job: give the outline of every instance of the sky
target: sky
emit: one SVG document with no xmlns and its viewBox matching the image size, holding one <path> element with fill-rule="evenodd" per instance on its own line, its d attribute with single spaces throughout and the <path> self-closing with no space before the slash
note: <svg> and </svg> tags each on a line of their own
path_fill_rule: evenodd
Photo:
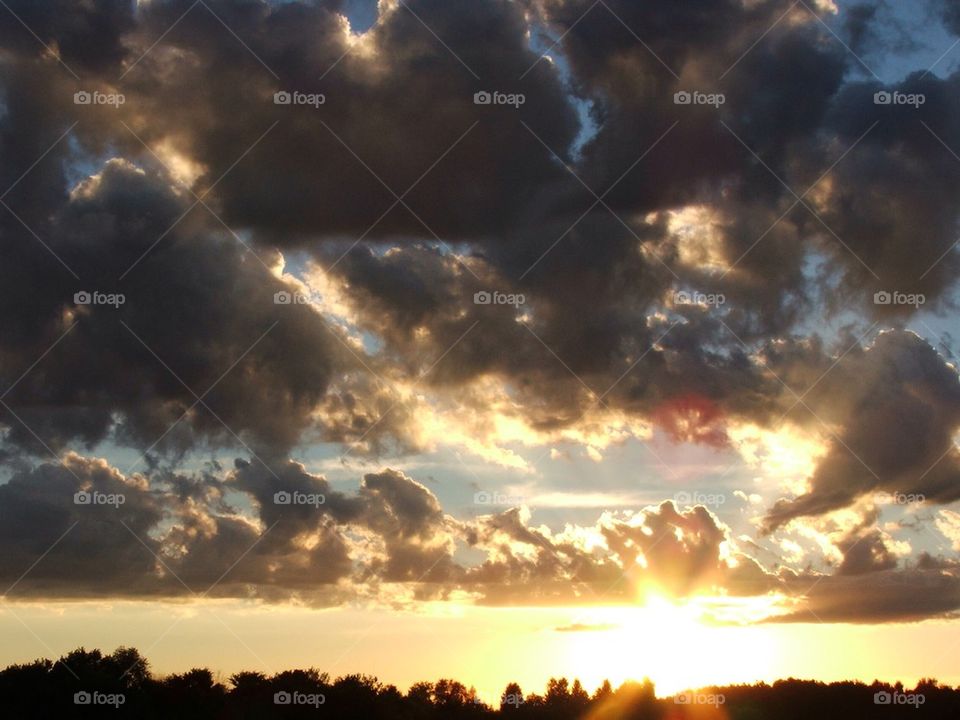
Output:
<svg viewBox="0 0 960 720">
<path fill-rule="evenodd" d="M 638 3 L 627 0 L 326 1 L 186 0 L 6 2 L 0 4 L 0 445 L 0 665 L 59 655 L 77 647 L 137 646 L 160 674 L 206 665 L 218 673 L 314 666 L 336 675 L 364 671 L 399 686 L 450 675 L 494 699 L 509 680 L 538 691 L 550 676 L 580 677 L 586 687 L 650 676 L 660 691 L 789 677 L 960 683 L 960 446 L 960 388 L 955 357 L 960 166 L 960 3 L 955 1 L 707 0 Z"/>
</svg>

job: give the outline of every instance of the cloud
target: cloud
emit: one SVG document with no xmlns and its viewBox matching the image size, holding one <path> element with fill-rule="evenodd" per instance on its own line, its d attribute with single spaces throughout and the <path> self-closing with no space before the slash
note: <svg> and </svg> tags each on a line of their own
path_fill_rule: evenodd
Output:
<svg viewBox="0 0 960 720">
<path fill-rule="evenodd" d="M 324 478 L 307 472 L 294 461 L 269 467 L 239 460 L 230 472 L 214 467 L 199 475 L 160 473 L 127 477 L 101 459 L 69 454 L 62 465 L 47 463 L 15 474 L 0 490 L 0 517 L 5 522 L 0 543 L 5 549 L 0 578 L 14 589 L 11 596 L 40 598 L 129 597 L 256 597 L 272 601 L 296 599 L 320 605 L 339 603 L 363 593 L 375 594 L 378 584 L 409 583 L 424 589 L 432 583 L 452 583 L 463 570 L 452 563 L 455 522 L 443 513 L 434 495 L 410 478 L 392 469 L 364 476 L 358 493 L 347 495 L 333 490 Z M 41 553 L 46 561 L 23 573 Z M 96 497 L 85 502 L 74 496 L 85 491 Z M 375 540 L 373 554 L 360 538 Z M 250 503 L 239 502 L 237 493 L 250 498 Z"/>
<path fill-rule="evenodd" d="M 103 461 L 69 455 L 60 466 L 48 463 L 16 474 L 0 488 L 0 543 L 4 550 L 0 564 L 4 587 L 14 586 L 10 594 L 35 592 L 85 596 L 108 596 L 119 591 L 132 594 L 149 592 L 158 570 L 154 554 L 159 547 L 147 535 L 163 518 L 163 507 L 150 493 L 143 478 L 127 478 Z M 123 496 L 123 504 L 77 504 L 74 497 L 77 492 L 100 493 L 106 498 Z M 15 585 L 19 577 L 50 548 L 43 563 Z M 144 538 L 146 548 L 135 541 L 130 533 Z"/>
<path fill-rule="evenodd" d="M 794 332 L 813 309 L 837 313 L 841 301 L 882 317 L 903 316 L 910 308 L 872 305 L 873 291 L 926 292 L 931 307 L 940 304 L 956 275 L 951 246 L 957 216 L 952 201 L 960 167 L 904 108 L 879 108 L 872 102 L 873 84 L 847 80 L 853 60 L 808 10 L 780 2 L 680 7 L 613 2 L 607 9 L 572 0 L 520 4 L 490 0 L 459 11 L 432 0 L 410 6 L 438 36 L 451 38 L 446 49 L 409 13 L 386 7 L 361 41 L 351 37 L 335 3 L 190 3 L 164 0 L 126 10 L 63 7 L 54 15 L 31 10 L 40 37 L 57 45 L 66 64 L 76 60 L 81 84 L 124 92 L 120 108 L 74 106 L 72 80 L 53 58 L 11 39 L 4 93 L 4 158 L 12 168 L 29 167 L 79 112 L 84 120 L 21 180 L 10 169 L 11 206 L 85 282 L 126 290 L 132 301 L 117 314 L 199 394 L 279 317 L 267 299 L 282 286 L 258 269 L 257 255 L 273 269 L 280 251 L 310 253 L 360 335 L 373 336 L 383 349 L 352 357 L 305 307 L 289 308 L 266 342 L 221 382 L 207 403 L 243 441 L 280 454 L 306 437 L 359 444 L 358 453 L 424 447 L 410 431 L 413 407 L 381 386 L 359 379 L 357 360 L 394 380 L 416 378 L 438 395 L 495 377 L 516 398 L 518 414 L 534 430 L 566 428 L 605 408 L 661 423 L 675 438 L 723 445 L 728 422 L 769 420 L 782 390 L 749 353 Z M 134 405 L 111 398 L 112 365 L 70 357 L 93 381 L 21 417 L 54 450 L 76 439 L 91 447 L 108 436 L 145 448 L 194 401 L 162 379 L 129 384 L 152 389 Z M 26 367 L 65 329 L 63 313 L 73 281 L 48 253 L 9 215 L 3 229 L 26 242 L 7 249 L 10 296 L 0 304 L 10 319 L 14 357 Z M 955 112 L 955 78 L 914 77 L 901 90 L 925 92 L 929 124 L 951 146 L 950 124 L 936 121 Z M 199 442 L 236 442 L 202 404 L 166 440 L 182 451 Z M 713 311 L 668 302 L 672 290 L 687 285 L 721 293 L 728 304 Z M 565 65 L 542 59 L 530 47 L 529 34 L 557 30 Z M 156 361 L 116 350 L 122 330 L 100 329 L 95 351 L 133 365 Z M 677 105 L 673 94 L 697 88 L 726 94 L 720 108 Z M 192 168 L 190 189 L 157 172 L 155 152 Z M 699 233 L 699 218 L 710 218 L 710 264 L 690 255 L 687 236 Z M 520 107 L 476 105 L 472 96 L 483 89 L 525 94 Z M 274 104 L 277 90 L 324 94 L 322 106 Z M 803 268 L 815 257 L 828 257 L 839 283 L 815 282 Z M 594 131 L 575 153 L 579 103 L 589 103 Z M 474 303 L 476 292 L 523 295 L 517 307 Z M 178 343 L 162 320 L 187 319 L 197 338 Z M 60 352 L 92 352 L 78 341 L 94 318 L 85 317 Z M 8 417 L 12 442 L 40 450 L 27 429 Z M 71 38 L 97 38 L 100 55 L 84 59 Z M 829 169 L 801 207 L 789 188 L 806 188 Z M 919 179 L 932 166 L 943 181 L 930 193 Z M 693 227 L 678 231 L 676 215 L 692 208 Z M 929 228 L 919 249 L 910 232 L 920 221 Z M 236 236 L 193 200 L 196 191 Z M 257 256 L 235 246 L 237 236 L 256 246 Z M 26 312 L 14 298 L 29 293 L 34 301 Z M 711 266 L 732 267 L 722 278 Z"/>
<path fill-rule="evenodd" d="M 134 2 L 108 2 L 77 4 L 62 0 L 39 4 L 24 0 L 9 0 L 8 9 L 20 22 L 5 23 L 0 31 L 0 44 L 28 57 L 38 58 L 49 54 L 51 49 L 62 59 L 66 67 L 76 66 L 79 71 L 98 73 L 109 71 L 125 58 L 127 51 L 123 44 L 123 35 L 135 27 Z M 31 33 L 23 32 L 23 24 L 31 29 Z"/>
<path fill-rule="evenodd" d="M 771 508 L 765 520 L 767 529 L 774 529 L 797 517 L 822 514 L 852 504 L 855 499 L 880 491 L 921 495 L 929 502 L 948 503 L 960 498 L 958 479 L 960 475 L 960 458 L 953 439 L 960 423 L 960 385 L 955 367 L 946 363 L 928 343 L 910 332 L 889 332 L 880 335 L 868 350 L 856 350 L 838 360 L 835 368 L 808 394 L 825 422 L 838 423 L 842 429 L 831 437 L 830 448 L 811 476 L 808 491 L 796 498 L 780 500 Z M 786 372 L 786 383 L 809 370 L 800 359 L 796 364 L 783 353 L 776 361 Z"/>
<path fill-rule="evenodd" d="M 954 0 L 940 0 L 935 4 L 939 7 L 944 23 L 948 29 L 956 35 L 960 35 L 960 5 Z"/>
<path fill-rule="evenodd" d="M 618 626 L 614 624 L 606 624 L 602 623 L 596 624 L 591 624 L 575 623 L 570 625 L 560 626 L 553 629 L 557 632 L 592 632 L 612 630 L 617 628 Z"/>
<path fill-rule="evenodd" d="M 294 444 L 324 392 L 342 352 L 319 316 L 306 306 L 277 306 L 273 296 L 285 287 L 237 242 L 215 231 L 205 218 L 188 218 L 175 225 L 189 204 L 160 177 L 123 160 L 111 160 L 95 175 L 80 183 L 60 211 L 46 224 L 53 249 L 83 280 L 61 274 L 38 279 L 30 295 L 38 323 L 19 337 L 15 334 L 5 342 L 7 388 L 48 348 L 57 346 L 6 395 L 8 441 L 44 452 L 39 440 L 57 450 L 76 438 L 91 446 L 111 435 L 143 449 L 189 448 L 198 441 L 232 445 L 248 442 L 262 449 L 282 449 Z M 116 306 L 77 303 L 77 292 L 124 296 Z M 132 266 L 125 282 L 117 279 Z"/>
<path fill-rule="evenodd" d="M 960 551 L 960 514 L 950 510 L 941 510 L 937 515 L 934 522 L 937 529 L 949 540 L 954 551 Z"/>
<path fill-rule="evenodd" d="M 735 448 L 745 429 L 817 439 L 821 450 L 799 493 L 773 500 L 761 522 L 768 533 L 857 504 L 879 492 L 915 493 L 940 506 L 958 500 L 960 397 L 956 369 L 928 342 L 901 328 L 920 311 L 951 310 L 957 275 L 960 75 L 914 72 L 895 85 L 873 79 L 823 24 L 833 4 L 796 5 L 787 0 L 591 4 L 586 0 L 486 0 L 465 6 L 434 0 L 382 6 L 375 25 L 359 38 L 334 2 L 252 3 L 155 0 L 149 3 L 10 3 L 35 37 L 13 22 L 0 28 L 0 318 L 0 456 L 9 474 L 9 580 L 80 517 L 123 519 L 101 537 L 77 524 L 77 545 L 58 549 L 19 586 L 25 594 L 178 593 L 177 574 L 193 587 L 229 592 L 330 602 L 397 583 L 414 583 L 426 597 L 464 590 L 483 602 L 583 602 L 593 594 L 630 597 L 629 579 L 673 594 L 799 592 L 799 586 L 745 553 L 710 511 L 664 504 L 590 528 L 606 545 L 590 546 L 571 532 L 533 527 L 521 508 L 466 521 L 450 517 L 427 487 L 393 469 L 367 474 L 356 493 L 341 493 L 289 457 L 299 447 L 325 441 L 367 458 L 421 452 L 446 442 L 507 467 L 531 472 L 522 448 L 574 440 L 598 463 L 609 446 L 659 430 L 675 442 Z M 838 618 L 855 591 L 873 593 L 878 618 L 950 611 L 953 567 L 907 566 L 897 540 L 866 526 L 833 544 L 841 560 L 810 606 Z M 860 5 L 842 29 L 859 50 L 890 43 L 871 7 Z M 84 514 L 65 497 L 87 485 L 130 497 L 113 515 Z M 925 607 L 871 582 L 915 573 L 929 579 L 940 596 Z M 231 468 L 194 474 L 177 471 L 188 457 L 225 448 L 246 455 Z M 142 476 L 123 473 L 90 456 L 121 445 L 145 454 Z M 75 102 L 76 92 L 123 94 L 117 106 Z M 325 498 L 315 506 L 274 503 L 277 492 Z M 483 103 L 481 91 L 523 95 L 522 104 Z M 124 300 L 107 305 L 74 299 L 86 291 Z M 883 92 L 924 99 L 913 104 L 876 102 Z M 956 3 L 942 2 L 942 20 L 956 31 Z M 312 103 L 273 101 L 282 90 L 315 98 Z M 683 302 L 677 291 L 709 294 L 713 302 Z M 486 555 L 472 567 L 459 560 L 464 549 Z M 914 303 L 884 302 L 885 293 L 914 296 Z M 836 343 L 817 332 L 844 323 Z M 132 530 L 143 542 L 112 547 Z M 93 557 L 112 560 L 98 579 Z M 682 102 L 699 91 L 716 102 Z"/>
<path fill-rule="evenodd" d="M 937 567 L 922 562 L 914 567 L 885 570 L 862 575 L 808 576 L 791 580 L 789 584 L 797 592 L 806 595 L 798 610 L 775 618 L 779 622 L 835 622 L 858 623 L 909 622 L 932 618 L 953 618 L 960 607 L 960 580 L 952 563 Z"/>
<path fill-rule="evenodd" d="M 323 478 L 292 462 L 270 468 L 241 460 L 230 470 L 213 466 L 189 476 L 168 471 L 127 477 L 102 459 L 69 454 L 62 465 L 45 463 L 17 472 L 0 489 L 0 544 L 5 550 L 0 579 L 10 587 L 9 597 L 24 599 L 123 597 L 227 597 L 328 606 L 364 599 L 387 604 L 460 597 L 482 605 L 631 605 L 652 594 L 689 602 L 699 597 L 751 598 L 781 609 L 772 615 L 794 622 L 810 611 L 832 619 L 882 622 L 947 615 L 958 608 L 955 560 L 923 554 L 916 560 L 902 560 L 903 550 L 892 537 L 872 527 L 876 514 L 863 518 L 835 541 L 843 558 L 833 574 L 784 566 L 769 569 L 749 553 L 763 549 L 754 543 L 743 543 L 703 505 L 679 511 L 670 500 L 638 511 L 605 512 L 593 526 L 568 525 L 561 533 L 531 525 L 529 511 L 519 507 L 461 522 L 446 513 L 430 489 L 392 468 L 364 475 L 356 492 L 338 492 Z M 917 581 L 929 591 L 921 597 L 908 589 Z M 76 493 L 89 493 L 90 500 L 77 500 Z"/>
<path fill-rule="evenodd" d="M 212 13 L 198 7 L 165 36 L 163 45 L 134 66 L 133 61 L 191 5 L 179 0 L 145 5 L 128 40 L 136 48 L 127 59 L 128 85 L 142 91 L 129 103 L 135 128 L 150 141 L 169 135 L 179 138 L 186 152 L 211 169 L 210 183 L 250 147 L 249 128 L 259 133 L 278 121 L 283 129 L 253 150 L 218 186 L 227 221 L 262 231 L 270 241 L 288 247 L 318 233 L 352 240 L 369 227 L 370 239 L 406 235 L 470 239 L 501 232 L 540 192 L 540 188 L 562 176 L 548 152 L 531 140 L 520 121 L 549 116 L 551 126 L 542 130 L 549 144 L 568 147 L 577 132 L 576 114 L 553 67 L 539 64 L 523 81 L 516 78 L 538 57 L 527 46 L 521 6 L 501 0 L 473 4 L 468 10 L 429 0 L 417 0 L 408 9 L 386 7 L 379 20 L 352 49 L 335 3 L 209 3 Z M 527 101 L 519 109 L 475 106 L 476 91 L 523 92 Z M 323 94 L 326 102 L 319 108 L 274 105 L 276 91 Z M 220 25 L 213 12 L 246 42 L 249 52 Z M 203 89 L 194 82 L 197 77 L 216 77 L 218 81 Z M 452 38 L 453 54 L 432 36 Z M 262 167 L 271 166 L 269 184 L 262 183 Z M 393 192 L 405 199 L 395 206 Z"/>
</svg>

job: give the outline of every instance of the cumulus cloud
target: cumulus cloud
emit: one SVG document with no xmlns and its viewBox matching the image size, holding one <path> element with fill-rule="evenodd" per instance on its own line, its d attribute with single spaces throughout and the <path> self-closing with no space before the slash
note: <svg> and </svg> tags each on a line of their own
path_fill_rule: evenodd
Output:
<svg viewBox="0 0 960 720">
<path fill-rule="evenodd" d="M 181 218 L 198 192 L 226 224 L 243 232 L 271 264 L 277 249 L 311 252 L 356 316 L 359 329 L 384 342 L 384 357 L 363 362 L 380 368 L 382 359 L 413 378 L 449 352 L 424 382 L 440 389 L 494 376 L 517 392 L 528 424 L 540 428 L 572 425 L 600 403 L 660 421 L 677 438 L 723 444 L 727 420 L 765 418 L 779 389 L 740 345 L 766 342 L 796 328 L 806 311 L 848 298 L 856 286 L 861 303 L 879 288 L 926 291 L 934 304 L 955 274 L 949 253 L 919 282 L 906 282 L 949 249 L 956 217 L 949 199 L 960 167 L 925 130 L 902 143 L 912 117 L 871 103 L 872 86 L 845 81 L 852 59 L 838 43 L 827 43 L 812 11 L 796 7 L 752 48 L 753 41 L 790 7 L 787 2 L 713 3 L 692 7 L 615 3 L 592 11 L 582 2 L 478 3 L 467 14 L 429 0 L 410 6 L 442 37 L 457 38 L 449 50 L 424 33 L 414 14 L 386 6 L 364 37 L 351 36 L 336 3 L 211 3 L 208 9 L 170 0 L 141 5 L 134 11 L 78 9 L 30 16 L 68 65 L 75 59 L 81 81 L 123 90 L 126 100 L 118 109 L 73 106 L 70 77 L 52 58 L 11 40 L 4 117 L 24 162 L 65 128 L 64 118 L 82 111 L 83 122 L 13 189 L 21 216 L 84 281 L 138 292 L 154 301 L 154 317 L 210 320 L 197 334 L 238 330 L 233 342 L 217 342 L 218 357 L 202 357 L 199 343 L 179 343 L 210 375 L 244 350 L 239 336 L 272 313 L 201 305 L 200 290 L 175 284 L 204 277 L 211 296 L 219 296 L 202 261 L 218 246 L 235 259 L 211 258 L 220 281 L 251 303 L 277 287 L 268 275 L 256 293 L 243 288 L 234 275 L 256 281 L 256 256 L 229 247 L 230 233 L 201 206 Z M 287 321 L 271 332 L 270 345 L 310 362 L 264 368 L 256 383 L 230 373 L 218 391 L 238 408 L 217 413 L 235 433 L 281 449 L 296 443 L 319 407 L 332 417 L 324 439 L 356 439 L 371 430 L 370 448 L 384 435 L 403 436 L 403 409 L 380 425 L 384 403 L 336 385 L 342 350 L 319 330 L 303 332 Z M 140 412 L 66 398 L 25 421 L 54 446 L 78 438 L 92 445 L 112 428 L 122 439 L 145 444 L 183 406 L 140 401 Z M 681 251 L 672 212 L 690 207 L 711 209 L 713 255 L 732 271 L 719 277 Z M 63 291 L 45 277 L 41 301 L 26 314 L 11 301 L 12 322 L 40 352 L 62 327 Z M 692 284 L 721 293 L 730 304 L 712 313 L 667 302 L 672 289 Z M 171 179 L 167 191 L 153 177 L 157 152 L 200 169 L 189 192 Z M 942 118 L 951 112 L 954 80 L 927 76 L 918 87 L 930 98 L 924 109 Z M 539 57 L 529 46 L 529 33 L 560 32 L 568 70 Z M 802 268 L 816 254 L 830 256 L 845 289 L 813 283 Z M 728 100 L 719 110 L 675 104 L 673 95 L 688 88 L 723 91 Z M 483 89 L 522 92 L 527 100 L 518 108 L 476 106 L 473 95 Z M 109 150 L 122 155 L 76 186 L 55 163 L 78 169 Z M 77 32 L 104 36 L 103 57 L 87 60 L 69 48 Z M 711 416 L 711 427 L 680 432 L 676 412 L 693 404 Z M 28 266 L 18 246 L 11 266 L 45 271 L 54 258 L 27 242 Z M 595 132 L 576 153 L 577 102 L 590 104 Z M 324 94 L 323 106 L 276 105 L 277 90 Z M 477 305 L 473 296 L 487 290 L 524 296 L 523 306 Z M 910 175 L 934 164 L 943 180 L 932 194 Z M 187 420 L 203 435 L 223 435 L 221 424 L 202 412 Z M 783 184 L 803 189 L 828 169 L 832 172 L 802 206 Z M 937 220 L 922 253 L 908 236 L 910 226 Z M 179 349 L 167 334 L 152 337 L 162 359 Z M 878 119 L 884 123 L 834 168 L 835 161 Z M 191 388 L 210 380 L 171 362 Z M 10 287 L 42 284 L 34 274 L 19 270 Z M 7 216 L 8 231 L 28 241 L 21 223 Z M 36 445 L 19 426 L 10 439 Z M 38 81 L 50 90 L 41 101 L 32 90 Z M 845 239 L 846 250 L 830 236 L 825 225 Z M 250 316 L 250 328 L 238 328 L 237 316 Z M 870 306 L 883 315 L 905 308 Z M 255 401 L 252 387 L 272 388 Z M 180 278 L 170 268 L 196 268 Z M 660 314 L 668 305 L 678 326 Z M 246 41 L 223 31 L 220 19 Z"/>
<path fill-rule="evenodd" d="M 880 335 L 869 349 L 855 351 L 839 359 L 835 367 L 809 394 L 813 404 L 823 415 L 823 421 L 839 424 L 840 432 L 831 436 L 828 452 L 810 477 L 809 490 L 798 497 L 777 502 L 766 516 L 767 529 L 773 529 L 797 517 L 820 514 L 846 506 L 869 493 L 887 492 L 918 495 L 932 502 L 946 503 L 959 499 L 960 456 L 954 442 L 960 420 L 960 383 L 956 370 L 922 339 L 909 332 L 889 332 Z M 776 359 L 790 382 L 813 370 L 803 359 L 785 352 Z"/>
<path fill-rule="evenodd" d="M 779 622 L 836 622 L 855 623 L 908 622 L 931 618 L 954 618 L 960 608 L 960 580 L 954 563 L 931 562 L 922 558 L 914 567 L 884 570 L 862 575 L 815 576 L 809 575 L 789 579 L 787 585 L 805 598 L 797 603 L 797 609 L 775 618 Z"/>
<path fill-rule="evenodd" d="M 835 620 L 890 621 L 953 613 L 958 606 L 955 560 L 923 554 L 918 561 L 904 560 L 895 540 L 870 526 L 876 516 L 865 518 L 836 539 L 843 560 L 833 573 L 761 563 L 762 547 L 738 537 L 703 505 L 679 510 L 671 501 L 640 509 L 603 513 L 594 525 L 569 525 L 560 533 L 532 524 L 528 508 L 517 507 L 465 521 L 450 516 L 429 489 L 404 473 L 389 468 L 363 476 L 355 492 L 335 491 L 326 479 L 291 461 L 273 470 L 239 459 L 232 469 L 213 466 L 192 475 L 163 472 L 126 476 L 102 459 L 69 454 L 62 464 L 46 463 L 17 472 L 0 489 L 0 515 L 5 553 L 0 576 L 16 598 L 174 597 L 234 597 L 325 606 L 364 599 L 382 603 L 457 597 L 488 605 L 614 605 L 640 601 L 652 594 L 683 601 L 716 596 L 762 600 L 768 607 L 767 618 L 796 621 L 811 613 Z M 918 582 L 930 590 L 921 598 L 908 590 Z M 459 552 L 459 547 L 470 547 L 472 558 Z M 39 553 L 44 560 L 30 568 Z"/>
<path fill-rule="evenodd" d="M 326 441 L 363 456 L 424 451 L 442 437 L 500 465 L 529 470 L 515 448 L 562 439 L 580 441 L 595 460 L 611 444 L 659 430 L 674 441 L 729 449 L 745 427 L 821 435 L 824 447 L 800 494 L 773 499 L 761 522 L 768 533 L 854 505 L 877 492 L 916 493 L 939 505 L 958 500 L 960 397 L 956 369 L 930 343 L 903 329 L 921 304 L 884 301 L 885 293 L 922 297 L 925 310 L 950 310 L 957 275 L 958 75 L 918 71 L 895 83 L 878 80 L 824 27 L 833 5 L 713 0 L 680 3 L 568 0 L 382 3 L 372 28 L 353 34 L 338 2 L 11 2 L 11 16 L 0 25 L 0 395 L 1 459 L 9 466 L 6 576 L 82 516 L 61 492 L 88 486 L 130 494 L 116 514 L 142 542 L 96 550 L 114 561 L 98 584 L 80 577 L 90 566 L 64 547 L 23 583 L 24 593 L 171 593 L 177 576 L 201 588 L 247 547 L 254 549 L 216 590 L 338 596 L 344 583 L 419 583 L 427 595 L 467 589 L 483 602 L 581 601 L 596 592 L 628 596 L 630 583 L 650 581 L 668 594 L 797 592 L 794 582 L 745 555 L 710 511 L 662 506 L 598 524 L 603 549 L 532 525 L 519 508 L 467 522 L 450 517 L 426 487 L 392 469 L 366 475 L 356 493 L 342 493 L 290 457 L 299 446 Z M 839 617 L 842 601 L 880 576 L 954 571 L 906 565 L 894 540 L 866 526 L 834 546 L 842 558 L 835 575 L 818 585 L 823 613 Z M 839 32 L 858 50 L 897 45 L 877 27 L 884 8 L 855 6 Z M 188 454 L 223 448 L 246 455 L 232 468 L 195 476 L 176 469 Z M 78 455 L 117 445 L 145 453 L 142 477 Z M 317 507 L 273 503 L 283 492 L 325 497 Z M 877 594 L 876 613 L 901 617 L 900 597 Z M 814 332 L 834 321 L 852 323 L 836 344 Z M 76 102 L 75 93 L 122 94 L 122 103 Z M 937 5 L 946 28 L 957 31 L 956 2 Z M 924 102 L 877 104 L 875 93 L 900 93 Z M 484 92 L 523 96 L 514 106 L 482 101 Z M 124 298 L 113 305 L 83 302 L 80 292 Z M 464 547 L 487 554 L 475 567 L 458 560 Z M 301 93 L 313 102 L 275 103 L 276 92 Z M 724 98 L 712 104 L 682 101 L 686 92 Z M 32 533 L 36 512 L 46 518 L 42 537 Z"/>
</svg>

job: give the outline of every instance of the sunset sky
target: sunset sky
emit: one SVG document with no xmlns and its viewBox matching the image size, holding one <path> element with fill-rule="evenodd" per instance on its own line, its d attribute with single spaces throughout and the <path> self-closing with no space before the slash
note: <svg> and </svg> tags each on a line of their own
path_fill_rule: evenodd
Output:
<svg viewBox="0 0 960 720">
<path fill-rule="evenodd" d="M 960 198 L 960 0 L 718 0 L 139 0 L 0 0 L 0 590 L 0 666 L 87 647 L 135 646 L 160 674 L 203 665 L 221 673 L 314 666 L 335 675 L 363 671 L 406 689 L 412 682 L 453 676 L 492 700 L 511 679 L 534 692 L 552 676 L 579 677 L 587 688 L 649 675 L 661 693 L 716 683 L 797 678 L 960 682 L 960 382 L 956 368 Z"/>
</svg>

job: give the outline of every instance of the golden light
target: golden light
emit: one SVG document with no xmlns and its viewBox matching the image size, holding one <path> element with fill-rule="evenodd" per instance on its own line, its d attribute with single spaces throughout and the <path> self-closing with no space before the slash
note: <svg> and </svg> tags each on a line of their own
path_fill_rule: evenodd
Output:
<svg viewBox="0 0 960 720">
<path fill-rule="evenodd" d="M 746 626 L 738 624 L 716 624 L 707 608 L 718 600 L 675 600 L 651 593 L 640 607 L 592 608 L 578 615 L 579 631 L 570 633 L 566 659 L 571 669 L 570 675 L 579 677 L 586 686 L 597 686 L 608 678 L 615 686 L 627 680 L 639 680 L 648 677 L 654 682 L 658 696 L 719 683 L 752 682 L 767 676 L 776 652 L 776 641 L 762 626 Z"/>
</svg>

